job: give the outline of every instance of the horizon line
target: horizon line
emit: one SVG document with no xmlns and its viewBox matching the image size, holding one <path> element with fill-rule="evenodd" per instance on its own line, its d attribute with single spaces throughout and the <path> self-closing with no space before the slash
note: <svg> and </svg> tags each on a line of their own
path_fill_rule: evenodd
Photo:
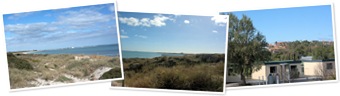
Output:
<svg viewBox="0 0 340 96">
<path fill-rule="evenodd" d="M 32 51 L 36 50 L 37 51 L 52 50 L 65 49 L 71 48 L 75 48 L 90 47 L 100 46 L 107 45 L 117 45 L 115 44 L 119 45 L 119 43 L 111 43 L 109 44 L 105 44 L 91 45 L 82 46 L 74 47 L 65 47 L 59 48 L 45 49 L 39 49 L 41 50 L 36 49 L 24 50 L 8 51 L 6 49 L 6 53 L 11 52 L 19 52 Z"/>
<path fill-rule="evenodd" d="M 212 53 L 200 53 L 196 52 L 198 53 L 186 52 L 173 52 L 159 51 L 150 51 L 136 50 L 121 50 L 124 51 L 129 51 L 142 52 L 148 52 L 161 53 L 170 53 L 183 54 L 225 54 L 225 52 L 221 53 L 216 53 L 218 52 Z"/>
</svg>

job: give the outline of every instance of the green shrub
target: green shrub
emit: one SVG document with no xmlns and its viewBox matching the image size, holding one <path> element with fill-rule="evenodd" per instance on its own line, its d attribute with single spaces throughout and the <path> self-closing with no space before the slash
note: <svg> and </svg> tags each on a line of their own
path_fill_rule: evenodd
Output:
<svg viewBox="0 0 340 96">
<path fill-rule="evenodd" d="M 119 67 L 115 68 L 114 68 L 103 74 L 99 79 L 109 79 L 118 78 L 122 77 L 121 70 L 121 68 L 117 68 Z"/>
<path fill-rule="evenodd" d="M 183 81 L 183 79 L 182 75 L 178 74 L 176 71 L 172 71 L 168 69 L 164 68 L 160 68 L 156 70 L 155 73 L 151 75 L 152 81 L 153 82 L 155 83 L 155 87 L 157 88 L 168 89 L 180 89 L 185 87 L 182 85 Z M 164 70 L 160 72 L 159 72 L 160 70 Z"/>
<path fill-rule="evenodd" d="M 17 58 L 14 54 L 10 53 L 7 53 L 8 64 L 9 68 L 14 68 L 28 70 L 33 70 L 33 66 L 27 61 L 23 59 Z"/>
<path fill-rule="evenodd" d="M 72 82 L 73 82 L 73 80 L 64 76 L 59 76 L 56 80 L 56 81 L 61 82 L 69 82 L 67 83 Z"/>
<path fill-rule="evenodd" d="M 146 58 L 133 58 L 123 59 L 124 67 L 125 81 L 124 85 L 128 87 L 154 88 L 169 89 L 189 90 L 212 91 L 223 91 L 224 70 L 225 66 L 224 63 L 225 57 L 224 59 L 224 54 L 196 54 L 192 55 L 186 55 L 182 56 L 170 57 L 162 56 L 164 57 Z"/>
<path fill-rule="evenodd" d="M 83 67 L 84 63 L 85 62 L 77 61 L 73 61 L 75 62 L 71 62 L 71 64 L 70 64 L 65 68 L 69 70 L 76 68 L 80 68 Z"/>
</svg>

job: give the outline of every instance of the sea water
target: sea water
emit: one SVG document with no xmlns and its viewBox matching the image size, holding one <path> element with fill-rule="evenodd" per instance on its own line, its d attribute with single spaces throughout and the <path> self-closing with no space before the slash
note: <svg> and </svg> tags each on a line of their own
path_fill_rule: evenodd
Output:
<svg viewBox="0 0 340 96">
<path fill-rule="evenodd" d="M 183 54 L 175 53 L 168 53 L 156 52 L 152 52 L 136 51 L 129 51 L 123 50 L 122 53 L 122 57 L 125 58 L 151 58 L 165 56 L 183 56 Z"/>
<path fill-rule="evenodd" d="M 83 47 L 67 48 L 51 50 L 44 50 L 40 51 L 32 52 L 32 54 L 76 54 L 93 55 L 97 55 L 112 56 L 119 56 L 119 48 L 118 44 L 112 44 L 108 45 L 103 45 L 91 46 Z"/>
</svg>

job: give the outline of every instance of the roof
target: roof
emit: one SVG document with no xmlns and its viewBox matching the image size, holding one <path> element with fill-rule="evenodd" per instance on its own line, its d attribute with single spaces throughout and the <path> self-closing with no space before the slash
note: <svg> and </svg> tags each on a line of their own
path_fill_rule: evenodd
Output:
<svg viewBox="0 0 340 96">
<path fill-rule="evenodd" d="M 299 59 L 301 60 L 313 60 L 313 57 L 311 56 L 304 56 Z"/>
<path fill-rule="evenodd" d="M 303 62 L 324 62 L 331 61 L 335 61 L 335 59 L 324 59 L 322 60 L 298 60 L 294 61 L 292 60 L 278 61 L 265 61 L 264 64 L 266 65 L 281 64 L 289 64 L 300 63 L 301 64 Z"/>
<path fill-rule="evenodd" d="M 335 59 L 324 59 L 322 60 L 303 60 L 303 62 L 324 62 L 331 61 L 335 61 Z"/>
<path fill-rule="evenodd" d="M 300 63 L 303 61 L 297 60 L 299 61 L 287 60 L 285 61 L 268 61 L 263 63 L 266 65 L 279 64 L 288 64 L 286 63 L 291 64 L 296 63 Z"/>
</svg>

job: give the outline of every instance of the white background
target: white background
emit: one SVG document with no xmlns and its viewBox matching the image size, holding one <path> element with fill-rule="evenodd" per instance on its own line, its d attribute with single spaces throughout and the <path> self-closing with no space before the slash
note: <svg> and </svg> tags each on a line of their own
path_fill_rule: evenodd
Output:
<svg viewBox="0 0 340 96">
<path fill-rule="evenodd" d="M 303 6 L 334 3 L 334 10 L 340 10 L 340 4 L 339 0 L 117 0 L 118 10 L 125 11 L 134 11 L 141 12 L 162 13 L 186 14 L 209 15 L 216 15 L 218 12 L 233 11 L 278 8 L 289 7 Z M 211 94 L 194 94 L 182 92 L 181 93 L 152 91 L 129 90 L 115 89 L 117 90 L 110 89 L 110 82 L 95 83 L 60 87 L 41 89 L 13 92 L 9 92 L 9 84 L 7 64 L 6 55 L 4 34 L 3 31 L 2 16 L 1 16 L 0 23 L 0 63 L 0 96 L 58 96 L 81 95 L 91 96 L 95 95 L 102 96 L 170 96 L 174 95 L 179 96 L 208 96 Z M 295 85 L 258 88 L 236 89 L 226 91 L 226 96 L 275 96 L 298 95 L 310 96 L 335 95 L 335 96 L 339 95 L 340 83 L 322 83 L 320 84 L 311 84 Z M 52 9 L 87 5 L 100 4 L 112 2 L 112 0 L 35 0 L 2 0 L 0 3 L 0 12 L 23 12 L 33 10 L 37 10 Z M 340 22 L 339 16 L 335 12 L 335 22 Z M 339 29 L 340 25 L 338 25 L 335 29 Z M 287 20 L 290 18 L 282 18 Z M 217 96 L 223 96 L 222 94 Z"/>
</svg>

